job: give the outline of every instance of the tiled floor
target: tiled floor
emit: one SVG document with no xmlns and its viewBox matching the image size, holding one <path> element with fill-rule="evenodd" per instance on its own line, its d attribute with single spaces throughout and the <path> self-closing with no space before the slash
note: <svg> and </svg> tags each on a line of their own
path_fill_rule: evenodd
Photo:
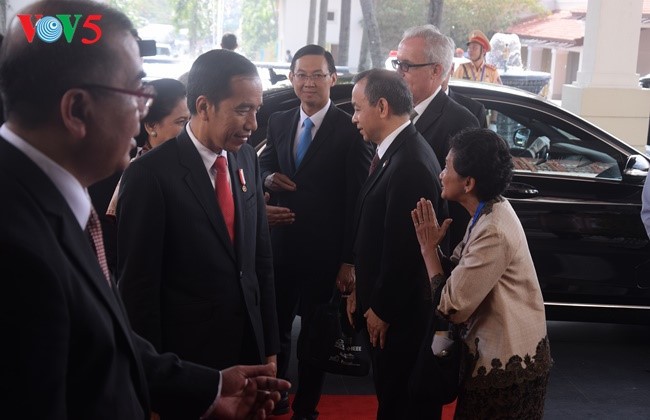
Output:
<svg viewBox="0 0 650 420">
<path fill-rule="evenodd" d="M 547 394 L 544 418 L 549 420 L 562 419 L 605 419 L 650 420 L 650 326 L 640 326 L 549 321 L 548 328 L 552 354 L 555 362 Z M 370 376 L 362 378 L 328 375 L 324 390 L 324 394 L 373 394 L 374 390 Z M 296 364 L 294 360 L 290 368 L 290 379 L 295 378 Z M 294 342 L 297 335 L 297 323 L 294 323 Z"/>
</svg>

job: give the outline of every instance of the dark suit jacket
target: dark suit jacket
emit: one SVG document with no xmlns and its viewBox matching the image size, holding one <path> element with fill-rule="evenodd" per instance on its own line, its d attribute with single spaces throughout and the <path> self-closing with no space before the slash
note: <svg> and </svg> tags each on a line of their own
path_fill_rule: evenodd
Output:
<svg viewBox="0 0 650 420">
<path fill-rule="evenodd" d="M 448 96 L 459 104 L 463 106 L 469 110 L 477 119 L 479 123 L 480 128 L 487 128 L 487 119 L 485 107 L 482 103 L 471 98 L 456 92 L 450 87 Z"/>
<path fill-rule="evenodd" d="M 403 317 L 408 317 L 430 301 L 428 277 L 410 214 L 421 197 L 433 201 L 439 219 L 443 220 L 447 216 L 446 205 L 440 197 L 441 190 L 439 181 L 440 167 L 431 149 L 413 126 L 409 124 L 397 137 L 387 150 L 374 173 L 368 178 L 360 193 L 355 217 L 356 233 L 354 245 L 358 310 L 362 314 L 370 307 L 383 320 L 393 325 Z"/>
<path fill-rule="evenodd" d="M 442 168 L 445 168 L 445 160 L 450 148 L 450 138 L 464 129 L 480 127 L 477 119 L 467 109 L 448 97 L 444 92 L 440 91 L 435 97 L 415 124 L 416 129 L 420 132 L 427 142 L 433 149 Z M 469 216 L 466 210 L 457 203 L 449 203 L 449 213 L 453 221 L 448 233 L 443 250 L 450 253 L 461 240 L 465 232 Z"/>
<path fill-rule="evenodd" d="M 173 351 L 182 358 L 209 366 L 220 368 L 243 362 L 262 362 L 265 356 L 277 353 L 279 345 L 269 232 L 256 154 L 249 145 L 245 145 L 236 153 L 228 153 L 228 164 L 235 202 L 235 245 L 231 242 L 208 174 L 198 152 L 184 130 L 177 138 L 169 141 L 132 162 L 124 173 L 117 208 L 118 230 L 118 261 L 119 285 L 134 330 L 152 342 L 159 351 Z M 253 353 L 258 360 L 243 360 L 242 349 Z M 240 178 L 240 168 L 244 173 L 245 187 Z"/>
<path fill-rule="evenodd" d="M 444 92 L 440 91 L 425 110 L 415 123 L 415 127 L 422 135 L 428 144 L 433 148 L 441 168 L 444 168 L 447 154 L 449 150 L 449 142 L 452 136 L 467 128 L 478 128 L 479 124 L 476 118 L 464 107 L 449 98 Z"/>
<path fill-rule="evenodd" d="M 280 172 L 290 177 L 297 185 L 297 191 L 272 193 L 278 205 L 290 208 L 297 215 L 293 225 L 274 227 L 271 231 L 275 264 L 300 264 L 306 273 L 318 273 L 320 277 L 330 281 L 305 282 L 302 296 L 303 300 L 309 295 L 320 301 L 329 299 L 333 289 L 337 272 L 342 262 L 352 263 L 352 222 L 357 196 L 368 174 L 368 169 L 373 153 L 372 147 L 364 142 L 360 134 L 351 121 L 351 116 L 332 104 L 316 134 L 299 168 L 295 169 L 293 145 L 300 114 L 299 108 L 275 113 L 270 117 L 266 147 L 259 159 L 263 179 L 275 172 Z"/>
<path fill-rule="evenodd" d="M 0 299 L 0 323 L 5 342 L 0 351 L 4 364 L 0 389 L 0 404 L 7 413 L 18 413 L 24 418 L 71 419 L 149 419 L 150 406 L 163 415 L 179 410 L 188 418 L 198 418 L 210 406 L 218 390 L 219 376 L 217 371 L 182 362 L 172 354 L 158 355 L 149 343 L 132 333 L 119 297 L 107 284 L 88 240 L 62 195 L 50 180 L 27 156 L 0 138 L 0 195 L 4 198 L 0 210 L 0 261 L 3 290 Z"/>
</svg>

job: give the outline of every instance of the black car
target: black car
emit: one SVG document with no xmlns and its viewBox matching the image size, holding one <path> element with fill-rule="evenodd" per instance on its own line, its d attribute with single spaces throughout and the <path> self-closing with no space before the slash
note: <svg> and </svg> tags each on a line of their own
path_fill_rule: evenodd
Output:
<svg viewBox="0 0 650 420">
<path fill-rule="evenodd" d="M 536 95 L 518 89 L 472 82 L 451 81 L 452 90 L 482 102 L 496 123 L 496 131 L 509 143 L 515 166 L 513 181 L 505 194 L 515 209 L 525 230 L 544 298 L 549 319 L 639 323 L 650 324 L 650 244 L 640 217 L 642 188 L 649 168 L 649 159 L 632 147 L 581 118 Z M 291 88 L 266 91 L 263 106 L 258 115 L 259 128 L 250 140 L 262 148 L 269 114 L 297 106 L 298 101 Z M 351 84 L 333 86 L 331 93 L 332 101 L 350 113 Z"/>
<path fill-rule="evenodd" d="M 644 88 L 650 88 L 650 73 L 649 73 L 639 79 L 639 85 Z"/>
</svg>

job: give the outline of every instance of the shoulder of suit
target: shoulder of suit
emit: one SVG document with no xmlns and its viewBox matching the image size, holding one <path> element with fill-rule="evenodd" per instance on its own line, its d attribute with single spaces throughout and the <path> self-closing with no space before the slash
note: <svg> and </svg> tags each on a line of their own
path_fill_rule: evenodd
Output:
<svg viewBox="0 0 650 420">
<path fill-rule="evenodd" d="M 295 116 L 296 113 L 299 113 L 299 107 L 296 107 L 291 109 L 273 112 L 269 117 L 269 121 L 291 117 Z"/>
<path fill-rule="evenodd" d="M 485 63 L 485 67 L 488 69 L 493 70 L 497 70 L 497 67 L 495 65 L 487 63 Z"/>
</svg>

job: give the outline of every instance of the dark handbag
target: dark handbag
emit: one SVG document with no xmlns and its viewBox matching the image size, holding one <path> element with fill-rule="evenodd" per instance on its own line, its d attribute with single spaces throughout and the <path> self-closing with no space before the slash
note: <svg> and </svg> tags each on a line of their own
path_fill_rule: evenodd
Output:
<svg viewBox="0 0 650 420">
<path fill-rule="evenodd" d="M 311 314 L 310 326 L 306 344 L 306 362 L 326 372 L 343 375 L 354 376 L 366 376 L 370 368 L 370 361 L 366 346 L 360 334 L 349 323 L 346 313 L 346 300 L 341 298 L 340 293 L 336 291 L 329 303 L 318 306 Z"/>
<path fill-rule="evenodd" d="M 461 342 L 457 332 L 457 328 L 451 323 L 448 330 L 442 330 L 449 333 L 449 337 L 453 340 L 450 346 L 438 355 L 434 355 L 431 347 L 437 327 L 439 327 L 440 320 L 433 311 L 430 319 L 426 336 L 421 346 L 409 380 L 409 394 L 412 399 L 419 401 L 434 401 L 442 405 L 447 404 L 455 400 L 458 395 L 460 379 L 461 351 Z"/>
</svg>

